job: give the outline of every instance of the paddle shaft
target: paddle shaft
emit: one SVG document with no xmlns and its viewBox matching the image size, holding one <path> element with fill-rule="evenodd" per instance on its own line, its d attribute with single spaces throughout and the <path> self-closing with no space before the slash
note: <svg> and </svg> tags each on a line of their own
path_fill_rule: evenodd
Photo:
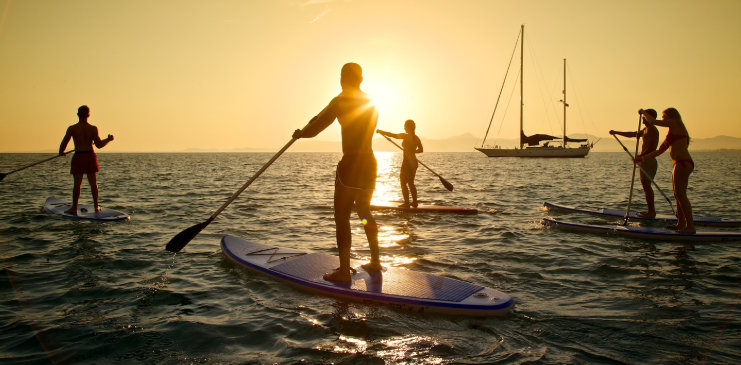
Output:
<svg viewBox="0 0 741 365">
<path fill-rule="evenodd" d="M 638 167 L 646 177 L 648 177 L 651 182 L 657 189 L 666 200 L 674 213 L 676 216 L 676 212 L 674 210 L 673 204 L 671 201 L 663 191 L 654 180 L 643 168 L 639 163 Z M 620 144 L 625 152 L 630 156 L 632 160 L 634 160 L 634 156 L 627 148 L 619 139 L 616 135 L 612 135 Z"/>
<path fill-rule="evenodd" d="M 63 155 L 58 154 L 54 156 L 53 156 L 26 166 L 20 168 L 9 172 L 4 174 L 3 175 L 3 176 L 7 175 L 26 169 L 34 166 L 51 160 L 59 157 Z M 66 154 L 74 152 L 76 150 L 71 150 L 67 152 L 64 153 Z"/>
<path fill-rule="evenodd" d="M 445 184 L 447 189 L 448 185 L 449 186 L 448 190 L 452 190 L 452 184 L 451 184 L 441 176 L 426 165 L 421 161 L 417 159 L 418 163 L 425 167 L 426 168 L 432 173 L 440 179 L 444 186 Z M 387 136 L 383 135 L 383 137 L 387 139 L 390 142 L 403 151 L 404 151 L 404 148 L 400 146 L 395 142 L 392 140 Z"/>
<path fill-rule="evenodd" d="M 181 250 L 197 235 L 207 226 L 231 203 L 255 180 L 284 152 L 298 139 L 293 137 L 288 143 L 265 164 L 236 192 L 204 222 L 192 226 L 182 231 L 176 235 L 167 243 L 166 248 L 169 251 L 174 252 L 178 252 Z"/>
<path fill-rule="evenodd" d="M 298 139 L 293 138 L 280 150 L 265 164 L 236 192 L 218 209 L 215 211 L 207 221 L 210 223 L 212 221 L 230 204 L 253 182 L 273 163 Z"/>
<path fill-rule="evenodd" d="M 628 220 L 629 216 L 631 203 L 632 199 L 635 175 L 637 163 L 633 159 L 633 167 L 630 188 L 629 196 L 624 220 L 623 225 L 627 225 Z M 642 115 L 639 114 L 637 131 L 636 134 L 636 139 L 635 154 L 637 156 L 640 142 L 640 135 Z"/>
</svg>

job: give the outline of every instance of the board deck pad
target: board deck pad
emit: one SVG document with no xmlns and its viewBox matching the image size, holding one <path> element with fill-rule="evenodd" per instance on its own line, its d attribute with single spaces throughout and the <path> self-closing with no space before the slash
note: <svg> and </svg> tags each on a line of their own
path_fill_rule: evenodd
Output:
<svg viewBox="0 0 741 365">
<path fill-rule="evenodd" d="M 565 230 L 571 231 L 592 233 L 614 235 L 647 239 L 652 239 L 678 241 L 695 241 L 699 242 L 706 241 L 741 241 L 741 232 L 727 231 L 698 231 L 695 233 L 680 233 L 669 229 L 653 227 L 629 226 L 625 226 L 617 224 L 611 225 L 598 225 L 569 222 L 549 218 L 545 218 L 540 222 L 547 227 L 553 227 Z"/>
<path fill-rule="evenodd" d="M 331 282 L 323 279 L 323 275 L 336 269 L 339 264 L 339 257 L 323 253 L 306 252 L 255 243 L 231 236 L 223 236 L 221 245 L 225 255 L 237 263 L 255 271 L 267 274 L 309 291 L 350 300 L 390 305 L 418 311 L 480 316 L 505 315 L 513 305 L 513 298 L 496 290 L 464 281 L 421 272 L 391 267 L 387 267 L 381 272 L 368 272 L 361 268 L 356 261 L 352 263 L 356 270 L 353 274 L 351 283 Z"/>
<path fill-rule="evenodd" d="M 423 213 L 427 212 L 442 213 L 467 214 L 477 214 L 478 210 L 474 208 L 470 208 L 459 206 L 426 205 L 420 205 L 416 207 L 404 207 L 396 205 L 392 203 L 387 204 L 385 203 L 380 203 L 378 204 L 374 204 L 369 207 L 373 210 L 392 210 L 410 213 Z"/>
<path fill-rule="evenodd" d="M 625 216 L 625 210 L 605 208 L 572 206 L 559 204 L 548 202 L 544 202 L 544 206 L 549 209 L 554 209 L 569 212 L 624 218 Z M 693 217 L 695 225 L 726 227 L 736 227 L 741 226 L 741 220 L 713 217 Z M 677 219 L 675 216 L 658 214 L 654 217 L 639 217 L 637 212 L 631 211 L 629 215 L 629 219 L 636 220 L 649 221 L 665 223 L 676 223 Z"/>
<path fill-rule="evenodd" d="M 48 197 L 43 206 L 44 210 L 50 213 L 68 218 L 85 220 L 102 221 L 114 221 L 129 220 L 130 218 L 127 214 L 111 209 L 102 207 L 100 212 L 96 212 L 93 204 L 78 204 L 78 214 L 76 215 L 64 212 L 72 206 L 72 203 L 55 197 Z"/>
</svg>

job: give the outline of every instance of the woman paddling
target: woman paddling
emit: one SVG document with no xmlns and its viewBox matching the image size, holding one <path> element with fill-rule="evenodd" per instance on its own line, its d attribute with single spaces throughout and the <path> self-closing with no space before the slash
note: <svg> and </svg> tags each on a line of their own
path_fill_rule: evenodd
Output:
<svg viewBox="0 0 741 365">
<path fill-rule="evenodd" d="M 678 111 L 674 108 L 668 108 L 662 112 L 662 120 L 658 120 L 641 108 L 638 113 L 645 118 L 646 124 L 660 126 L 669 128 L 666 138 L 656 151 L 647 154 L 636 158 L 636 162 L 640 163 L 644 159 L 649 159 L 658 156 L 670 148 L 670 156 L 673 162 L 672 181 L 672 185 L 677 207 L 677 214 L 678 222 L 675 228 L 678 232 L 685 233 L 695 233 L 691 204 L 687 196 L 687 190 L 689 175 L 694 171 L 694 163 L 691 156 L 688 151 L 690 137 Z"/>
<path fill-rule="evenodd" d="M 401 133 L 397 134 L 377 129 L 377 133 L 387 137 L 402 139 L 403 155 L 403 160 L 400 172 L 400 177 L 401 187 L 404 199 L 403 207 L 418 207 L 417 192 L 414 181 L 418 164 L 416 153 L 422 153 L 423 149 L 421 141 L 415 133 L 416 125 L 414 121 L 410 119 L 405 122 L 404 128 L 406 133 Z M 412 203 L 410 204 L 409 199 L 410 191 L 412 198 Z"/>
</svg>

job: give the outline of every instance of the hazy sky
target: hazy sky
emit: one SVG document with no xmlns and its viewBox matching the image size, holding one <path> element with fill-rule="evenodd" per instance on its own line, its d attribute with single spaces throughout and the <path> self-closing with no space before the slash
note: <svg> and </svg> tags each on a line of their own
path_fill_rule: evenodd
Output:
<svg viewBox="0 0 741 365">
<path fill-rule="evenodd" d="M 484 136 L 521 23 L 525 25 L 525 133 L 561 134 L 562 62 L 567 59 L 568 132 L 606 136 L 609 129 L 635 130 L 640 107 L 678 108 L 692 137 L 707 138 L 722 135 L 741 137 L 741 119 L 736 111 L 741 89 L 741 0 L 636 1 L 564 0 L 473 1 L 247 0 L 220 1 L 154 0 L 0 0 L 0 152 L 56 151 L 67 126 L 76 122 L 76 108 L 84 103 L 91 108 L 91 123 L 98 125 L 102 137 L 111 132 L 116 138 L 104 152 L 179 151 L 191 148 L 229 151 L 242 148 L 280 149 L 289 139 L 294 129 L 302 127 L 340 91 L 339 72 L 344 62 L 358 62 L 364 69 L 363 89 L 377 99 L 381 109 L 379 128 L 401 133 L 405 119 L 417 120 L 417 133 L 425 139 L 442 139 L 463 134 Z M 508 101 L 518 90 L 506 86 L 500 111 L 512 120 L 494 121 L 490 137 L 516 138 L 517 99 Z M 315 138 L 328 141 L 340 140 L 337 123 Z"/>
</svg>

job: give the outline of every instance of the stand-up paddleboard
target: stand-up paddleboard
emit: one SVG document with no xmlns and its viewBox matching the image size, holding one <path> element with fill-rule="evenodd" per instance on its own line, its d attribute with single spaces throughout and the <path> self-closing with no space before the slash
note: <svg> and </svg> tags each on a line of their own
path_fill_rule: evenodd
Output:
<svg viewBox="0 0 741 365">
<path fill-rule="evenodd" d="M 130 219 L 130 217 L 124 213 L 103 207 L 99 213 L 95 211 L 94 205 L 90 204 L 78 204 L 78 208 L 77 215 L 64 212 L 71 207 L 73 203 L 53 197 L 48 197 L 44 203 L 43 208 L 47 212 L 69 218 L 98 221 L 117 221 Z"/>
<path fill-rule="evenodd" d="M 224 236 L 221 241 L 222 250 L 229 259 L 251 270 L 268 275 L 304 290 L 315 293 L 368 304 L 378 304 L 406 310 L 459 315 L 490 316 L 501 316 L 507 314 L 513 306 L 514 302 L 510 296 L 499 291 L 467 282 L 431 274 L 389 267 L 380 272 L 367 272 L 354 262 L 355 270 L 351 283 L 331 282 L 323 279 L 323 275 L 334 270 L 340 264 L 337 256 L 321 253 L 316 253 L 255 243 L 232 236 Z"/>
<path fill-rule="evenodd" d="M 547 227 L 553 227 L 569 231 L 614 235 L 646 239 L 650 239 L 680 241 L 725 241 L 736 240 L 741 241 L 741 232 L 721 231 L 699 231 L 695 233 L 680 233 L 669 229 L 652 227 L 646 227 L 615 225 L 595 225 L 578 223 L 561 221 L 549 218 L 544 218 L 541 223 Z"/>
<path fill-rule="evenodd" d="M 548 208 L 562 211 L 614 217 L 625 218 L 625 210 L 590 207 L 578 207 L 545 202 L 544 206 Z M 707 226 L 730 227 L 734 227 L 741 226 L 741 220 L 737 220 L 724 218 L 710 217 L 693 217 L 695 225 Z M 676 223 L 677 219 L 675 216 L 658 214 L 652 218 L 639 216 L 636 212 L 631 211 L 629 215 L 629 219 L 636 220 L 650 221 L 664 223 Z"/>
<path fill-rule="evenodd" d="M 409 213 L 442 213 L 465 214 L 477 214 L 478 210 L 474 208 L 469 208 L 458 206 L 450 206 L 428 205 L 420 205 L 416 207 L 408 207 L 398 206 L 391 204 L 379 204 L 370 206 L 371 210 L 391 210 Z"/>
</svg>

